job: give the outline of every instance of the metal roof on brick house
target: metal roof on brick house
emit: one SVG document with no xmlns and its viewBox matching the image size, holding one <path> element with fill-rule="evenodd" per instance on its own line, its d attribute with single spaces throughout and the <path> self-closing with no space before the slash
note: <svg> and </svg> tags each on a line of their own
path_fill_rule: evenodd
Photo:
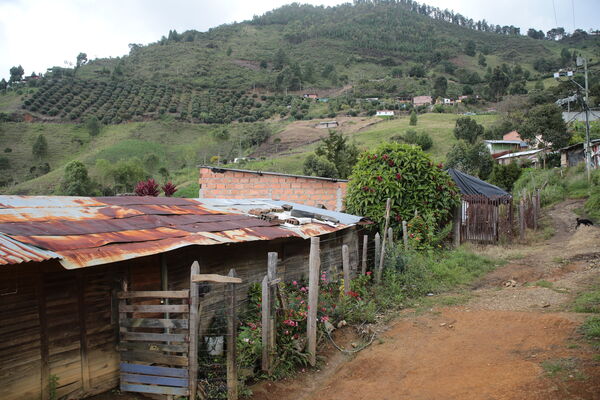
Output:
<svg viewBox="0 0 600 400">
<path fill-rule="evenodd" d="M 279 204 L 267 201 L 245 201 L 246 211 L 241 208 L 239 199 L 229 204 L 192 199 L 148 197 L 96 197 L 24 196 L 0 196 L 0 252 L 0 264 L 12 264 L 27 261 L 40 261 L 57 258 L 65 268 L 72 269 L 120 261 L 152 255 L 192 245 L 211 245 L 292 237 L 305 238 L 331 233 L 349 227 L 343 221 L 354 222 L 358 217 L 347 219 L 338 218 L 338 222 L 317 219 L 325 213 L 318 208 L 303 206 L 313 211 L 314 217 L 290 223 Z M 20 256 L 14 257 L 14 247 L 20 248 Z M 264 212 L 276 212 L 278 216 L 271 216 Z"/>
</svg>

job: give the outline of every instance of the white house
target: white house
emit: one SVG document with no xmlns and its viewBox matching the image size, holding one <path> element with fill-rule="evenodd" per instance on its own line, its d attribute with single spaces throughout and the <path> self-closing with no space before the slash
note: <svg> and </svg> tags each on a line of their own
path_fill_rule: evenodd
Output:
<svg viewBox="0 0 600 400">
<path fill-rule="evenodd" d="M 376 116 L 388 117 L 389 116 L 394 116 L 394 111 L 392 110 L 380 110 L 376 112 Z"/>
</svg>

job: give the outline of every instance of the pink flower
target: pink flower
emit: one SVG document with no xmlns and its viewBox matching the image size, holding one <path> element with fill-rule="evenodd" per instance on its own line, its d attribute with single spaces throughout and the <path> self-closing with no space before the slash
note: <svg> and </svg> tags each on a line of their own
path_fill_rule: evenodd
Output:
<svg viewBox="0 0 600 400">
<path fill-rule="evenodd" d="M 370 276 L 372 273 L 372 271 L 368 271 L 367 270 L 366 275 Z"/>
<path fill-rule="evenodd" d="M 324 322 L 329 321 L 329 317 L 328 316 L 324 316 L 322 317 L 321 318 L 321 322 Z"/>
<path fill-rule="evenodd" d="M 307 290 L 307 288 L 305 287 L 303 287 L 301 288 L 300 289 L 301 292 L 306 292 Z"/>
<path fill-rule="evenodd" d="M 292 283 L 295 287 L 297 285 L 297 281 L 293 281 Z"/>
</svg>

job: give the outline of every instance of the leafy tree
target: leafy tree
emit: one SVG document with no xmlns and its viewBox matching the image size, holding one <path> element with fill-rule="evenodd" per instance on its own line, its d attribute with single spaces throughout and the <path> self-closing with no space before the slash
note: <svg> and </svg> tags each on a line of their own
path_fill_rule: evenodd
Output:
<svg viewBox="0 0 600 400">
<path fill-rule="evenodd" d="M 0 157 L 0 170 L 5 170 L 10 169 L 10 162 L 8 158 L 9 157 Z"/>
<path fill-rule="evenodd" d="M 437 78 L 436 79 L 433 87 L 434 93 L 434 97 L 445 97 L 448 85 L 447 79 L 445 77 L 441 76 Z"/>
<path fill-rule="evenodd" d="M 408 74 L 409 76 L 414 77 L 421 78 L 425 76 L 425 70 L 423 66 L 421 65 L 414 65 L 409 69 Z"/>
<path fill-rule="evenodd" d="M 475 144 L 479 137 L 483 136 L 484 132 L 484 127 L 476 122 L 475 120 L 469 117 L 459 117 L 455 124 L 454 132 L 454 136 L 459 140 L 465 140 L 468 144 Z"/>
<path fill-rule="evenodd" d="M 570 134 L 567 130 L 567 127 L 562 117 L 562 111 L 560 107 L 554 104 L 541 104 L 530 109 L 525 115 L 524 121 L 519 130 L 520 134 L 523 139 L 534 140 L 537 136 L 541 136 L 542 140 L 548 144 L 551 144 L 551 147 L 556 150 L 566 146 L 569 142 Z"/>
<path fill-rule="evenodd" d="M 478 60 L 478 64 L 483 67 L 485 67 L 487 66 L 486 57 L 481 53 L 480 52 Z"/>
<path fill-rule="evenodd" d="M 473 88 L 469 85 L 464 85 L 462 90 L 462 94 L 465 95 L 472 95 L 474 93 Z"/>
<path fill-rule="evenodd" d="M 496 66 L 493 71 L 488 80 L 490 95 L 494 100 L 498 100 L 501 96 L 505 95 L 510 83 L 510 78 L 500 67 Z"/>
<path fill-rule="evenodd" d="M 280 48 L 275 55 L 275 57 L 273 61 L 273 69 L 278 70 L 284 69 L 283 68 L 283 66 L 288 63 L 288 59 L 287 55 L 284 50 Z"/>
<path fill-rule="evenodd" d="M 232 50 L 231 46 L 229 46 L 226 51 L 226 55 L 229 56 L 232 54 Z"/>
<path fill-rule="evenodd" d="M 319 156 L 313 153 L 308 156 L 305 160 L 303 166 L 303 171 L 305 175 L 314 176 L 326 177 L 333 178 L 339 178 L 339 173 L 334 163 L 323 156 Z"/>
<path fill-rule="evenodd" d="M 8 86 L 8 85 L 7 81 L 3 78 L 4 79 L 0 80 L 0 90 L 3 90 L 7 88 Z"/>
<path fill-rule="evenodd" d="M 478 142 L 474 144 L 471 144 L 461 139 L 458 143 L 453 146 L 446 156 L 446 164 L 448 167 L 457 169 L 469 174 L 476 176 L 482 179 L 486 179 L 492 171 L 494 161 L 489 151 L 483 142 Z"/>
<path fill-rule="evenodd" d="M 410 220 L 416 211 L 421 215 L 429 215 L 436 224 L 441 224 L 450 218 L 453 209 L 459 202 L 458 191 L 448 174 L 442 170 L 442 164 L 435 166 L 427 154 L 417 147 L 404 144 L 384 143 L 375 149 L 361 154 L 350 178 L 346 200 L 347 212 L 368 217 L 378 224 L 383 225 L 385 214 L 386 198 L 392 198 L 390 227 L 399 228 L 402 220 Z"/>
<path fill-rule="evenodd" d="M 565 31 L 563 27 L 556 27 L 558 28 L 553 28 L 548 31 L 547 30 L 546 37 L 550 40 L 560 40 L 565 33 Z"/>
<path fill-rule="evenodd" d="M 466 55 L 471 56 L 475 56 L 476 52 L 476 45 L 474 41 L 470 40 L 465 44 L 465 48 L 464 50 Z"/>
<path fill-rule="evenodd" d="M 401 68 L 397 67 L 394 67 L 391 72 L 392 77 L 396 78 L 400 78 L 403 76 L 403 72 Z"/>
<path fill-rule="evenodd" d="M 407 143 L 416 145 L 421 147 L 421 149 L 425 151 L 429 149 L 433 146 L 433 140 L 428 134 L 424 132 L 419 134 L 414 129 L 410 129 L 406 131 L 403 139 Z"/>
<path fill-rule="evenodd" d="M 40 159 L 46 156 L 48 151 L 48 144 L 46 139 L 44 135 L 40 134 L 36 139 L 32 147 L 32 153 L 34 157 Z"/>
<path fill-rule="evenodd" d="M 85 126 L 91 136 L 96 136 L 100 133 L 101 129 L 101 124 L 98 118 L 94 115 L 87 117 L 85 121 Z"/>
<path fill-rule="evenodd" d="M 418 118 L 416 112 L 413 110 L 412 109 L 410 116 L 409 125 L 414 126 L 416 126 Z"/>
<path fill-rule="evenodd" d="M 83 163 L 75 160 L 70 162 L 66 165 L 64 174 L 60 189 L 62 194 L 70 196 L 89 196 L 95 194 L 95 185 L 89 177 L 87 169 Z"/>
<path fill-rule="evenodd" d="M 544 39 L 545 37 L 545 36 L 544 32 L 540 30 L 538 31 L 537 31 L 533 28 L 529 28 L 526 35 L 534 39 Z"/>
<path fill-rule="evenodd" d="M 83 65 L 87 63 L 88 60 L 87 55 L 87 54 L 82 52 L 78 54 L 76 58 L 76 68 L 78 68 Z"/>
<path fill-rule="evenodd" d="M 563 66 L 566 66 L 570 62 L 572 58 L 572 54 L 571 53 L 567 48 L 563 48 L 561 51 L 561 61 Z"/>
<path fill-rule="evenodd" d="M 9 83 L 21 81 L 24 73 L 24 68 L 20 65 L 17 67 L 15 66 L 9 69 L 10 74 Z"/>
<path fill-rule="evenodd" d="M 347 138 L 334 130 L 330 130 L 328 137 L 322 138 L 321 142 L 315 151 L 316 156 L 332 163 L 337 172 L 337 176 L 331 176 L 339 178 L 345 179 L 350 175 L 352 168 L 356 162 L 359 152 L 356 145 L 347 143 Z M 313 166 L 319 170 L 326 170 L 330 173 L 333 173 L 330 165 L 325 163 L 321 160 L 312 157 L 308 164 L 305 161 L 305 173 L 309 175 L 317 174 L 317 170 L 306 169 Z"/>
<path fill-rule="evenodd" d="M 507 191 L 512 191 L 513 186 L 517 179 L 520 177 L 522 170 L 515 162 L 513 162 L 507 165 L 503 165 L 496 163 L 494 165 L 488 181 L 493 184 Z"/>
</svg>

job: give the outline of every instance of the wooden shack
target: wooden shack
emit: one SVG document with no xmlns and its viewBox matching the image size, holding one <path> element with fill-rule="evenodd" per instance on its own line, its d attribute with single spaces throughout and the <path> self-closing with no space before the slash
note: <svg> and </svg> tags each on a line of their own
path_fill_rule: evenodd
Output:
<svg viewBox="0 0 600 400">
<path fill-rule="evenodd" d="M 239 289 L 242 293 L 250 283 L 259 281 L 266 273 L 268 251 L 275 251 L 280 255 L 279 272 L 285 278 L 298 278 L 307 274 L 310 236 L 322 236 L 322 267 L 327 268 L 338 261 L 342 244 L 350 245 L 351 265 L 358 266 L 358 247 L 357 224 L 361 223 L 360 217 L 294 204 L 290 206 L 311 217 L 295 226 L 290 213 L 281 212 L 282 202 L 250 200 L 203 200 L 137 197 L 114 197 L 110 198 L 0 196 L 0 344 L 0 382 L 3 400 L 29 399 L 49 399 L 51 388 L 55 389 L 57 398 L 74 399 L 86 397 L 118 387 L 120 377 L 118 292 L 124 279 L 130 282 L 130 290 L 179 290 L 189 288 L 190 265 L 198 260 L 202 273 L 226 274 L 233 267 L 244 282 Z M 219 293 L 210 293 L 203 298 L 203 311 L 223 300 Z M 206 327 L 210 312 L 204 314 Z M 276 216 L 265 217 L 264 210 Z"/>
</svg>

